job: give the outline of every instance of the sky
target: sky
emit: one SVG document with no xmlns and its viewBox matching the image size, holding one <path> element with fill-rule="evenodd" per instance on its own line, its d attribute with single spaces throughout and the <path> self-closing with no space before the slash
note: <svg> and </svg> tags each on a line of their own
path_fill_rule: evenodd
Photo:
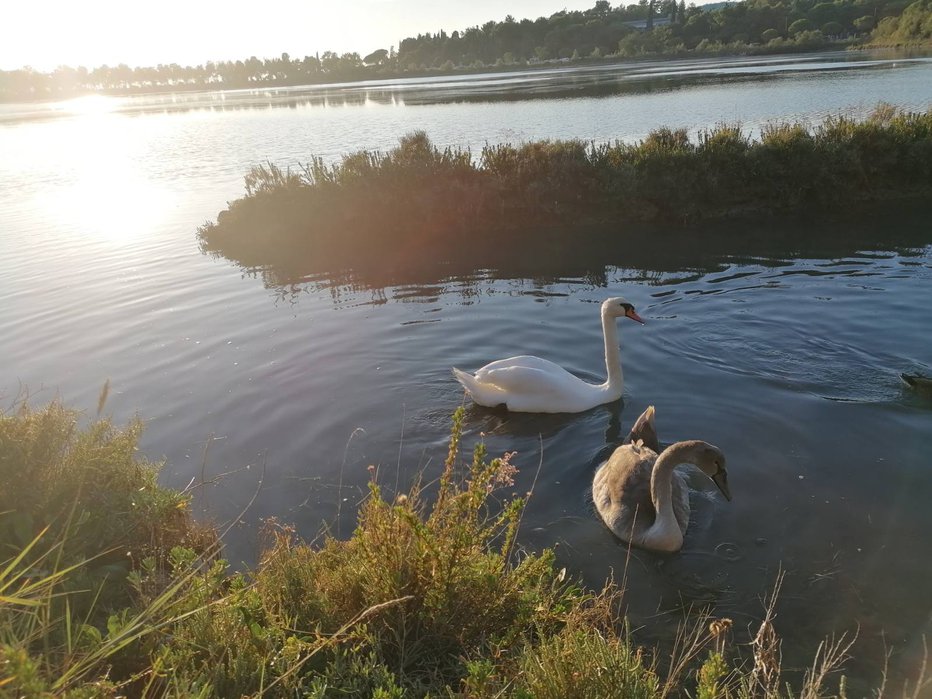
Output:
<svg viewBox="0 0 932 699">
<path fill-rule="evenodd" d="M 133 67 L 172 63 L 195 65 L 211 61 L 277 57 L 286 51 L 293 59 L 329 50 L 339 53 L 356 51 L 363 57 L 375 49 L 397 46 L 401 39 L 420 33 L 461 30 L 490 20 L 501 21 L 509 13 L 519 20 L 550 15 L 561 10 L 583 10 L 594 6 L 596 0 L 252 0 L 162 0 L 153 3 L 128 0 L 5 0 L 0 7 L 0 71 L 28 66 L 47 73 L 60 65 L 93 67 L 125 63 Z"/>
</svg>

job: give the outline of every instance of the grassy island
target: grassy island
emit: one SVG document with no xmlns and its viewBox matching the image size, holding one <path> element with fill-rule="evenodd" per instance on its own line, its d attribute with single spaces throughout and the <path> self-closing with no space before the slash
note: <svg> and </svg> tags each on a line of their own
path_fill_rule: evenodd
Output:
<svg viewBox="0 0 932 699">
<path fill-rule="evenodd" d="M 690 139 L 685 129 L 658 129 L 636 144 L 599 144 L 576 141 L 545 141 L 516 145 L 488 145 L 477 155 L 466 150 L 434 147 L 422 131 L 405 136 L 390 152 L 357 152 L 330 166 L 317 157 L 298 171 L 285 170 L 271 163 L 255 167 L 245 177 L 246 194 L 197 231 L 203 248 L 250 266 L 272 265 L 299 256 L 337 265 L 425 257 L 442 260 L 480 249 L 516 250 L 554 239 L 570 243 L 581 227 L 600 226 L 611 236 L 646 226 L 683 228 L 708 219 L 816 216 L 822 220 L 843 215 L 867 203 L 899 200 L 932 201 L 932 112 L 908 113 L 882 104 L 863 122 L 837 116 L 812 129 L 800 123 L 771 124 L 754 140 L 737 126 L 721 126 Z"/>
<path fill-rule="evenodd" d="M 523 502 L 497 497 L 515 474 L 508 457 L 489 459 L 480 443 L 469 458 L 459 456 L 461 411 L 455 417 L 449 453 L 430 498 L 418 486 L 406 495 L 387 500 L 374 476 L 354 534 L 346 541 L 327 536 L 310 545 L 284 524 L 270 525 L 260 563 L 249 573 L 230 573 L 213 530 L 193 522 L 186 494 L 165 489 L 156 483 L 156 466 L 136 457 L 139 421 L 121 429 L 102 419 L 85 425 L 76 413 L 55 403 L 41 410 L 24 408 L 0 416 L 0 674 L 0 697 L 441 697 L 738 697 L 845 696 L 844 678 L 835 673 L 849 647 L 846 642 L 819 647 L 813 667 L 791 683 L 780 673 L 778 641 L 769 614 L 762 612 L 762 631 L 750 648 L 729 642 L 729 620 L 704 617 L 690 622 L 672 652 L 639 647 L 619 612 L 620 591 L 609 584 L 600 592 L 587 591 L 555 567 L 553 553 L 523 551 L 518 540 Z"/>
</svg>

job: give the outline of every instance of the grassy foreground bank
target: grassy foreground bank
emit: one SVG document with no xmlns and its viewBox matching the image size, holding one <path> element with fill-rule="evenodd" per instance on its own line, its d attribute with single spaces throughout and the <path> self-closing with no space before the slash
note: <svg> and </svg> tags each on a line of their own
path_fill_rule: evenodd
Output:
<svg viewBox="0 0 932 699">
<path fill-rule="evenodd" d="M 462 411 L 456 413 L 448 456 L 430 503 L 417 485 L 409 494 L 388 502 L 374 479 L 350 540 L 326 537 L 316 545 L 303 544 L 289 527 L 271 523 L 259 565 L 247 574 L 230 573 L 221 557 L 215 533 L 192 520 L 186 495 L 157 486 L 155 466 L 136 457 L 139 421 L 119 430 L 105 419 L 78 429 L 78 414 L 55 403 L 41 410 L 22 409 L 0 417 L 0 639 L 0 697 L 409 697 L 741 697 L 845 696 L 844 680 L 835 673 L 848 647 L 843 643 L 819 648 L 812 667 L 794 689 L 781 678 L 779 644 L 769 613 L 750 649 L 729 645 L 728 619 L 701 619 L 684 633 L 671 657 L 636 645 L 618 613 L 619 591 L 610 584 L 597 593 L 580 588 L 555 569 L 553 554 L 522 551 L 516 541 L 524 502 L 497 498 L 515 473 L 507 458 L 489 459 L 480 443 L 467 460 L 459 457 Z"/>
<path fill-rule="evenodd" d="M 203 248 L 249 265 L 275 264 L 296 256 L 332 260 L 337 264 L 423 257 L 451 259 L 464 249 L 492 245 L 498 250 L 524 248 L 545 236 L 571 239 L 582 225 L 609 225 L 613 234 L 646 223 L 678 227 L 704 219 L 743 216 L 833 216 L 872 201 L 932 200 L 932 112 L 908 113 L 883 105 L 863 122 L 837 116 L 812 129 L 798 123 L 770 124 L 755 141 L 736 126 L 721 126 L 691 141 L 686 130 L 658 129 L 638 144 L 595 144 L 571 141 L 486 146 L 476 158 L 467 150 L 435 148 L 423 132 L 409 134 L 390 152 L 358 152 L 331 166 L 316 158 L 299 171 L 283 170 L 271 163 L 254 168 L 245 178 L 246 194 L 197 231 Z"/>
</svg>

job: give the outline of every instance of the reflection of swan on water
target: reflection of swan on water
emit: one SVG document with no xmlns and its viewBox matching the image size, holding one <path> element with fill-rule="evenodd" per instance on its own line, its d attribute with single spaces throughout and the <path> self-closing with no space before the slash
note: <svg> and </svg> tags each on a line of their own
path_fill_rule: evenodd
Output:
<svg viewBox="0 0 932 699">
<path fill-rule="evenodd" d="M 571 413 L 581 412 L 602 404 L 614 401 L 621 397 L 623 389 L 623 377 L 615 318 L 623 316 L 644 324 L 631 303 L 620 297 L 607 299 L 601 306 L 601 312 L 605 350 L 607 380 L 601 384 L 591 384 L 571 374 L 555 363 L 535 356 L 518 356 L 491 362 L 472 375 L 453 367 L 453 373 L 476 403 L 490 407 L 504 406 L 509 410 L 518 412 Z"/>
<path fill-rule="evenodd" d="M 674 469 L 678 464 L 693 463 L 714 481 L 726 499 L 730 500 L 724 454 L 717 447 L 700 440 L 681 441 L 669 446 L 659 455 L 639 438 L 636 442 L 618 447 L 607 461 L 598 468 L 593 481 L 593 501 L 604 522 L 621 539 L 648 549 L 667 552 L 677 551 L 681 548 L 688 525 L 690 510 L 687 484 L 683 475 Z M 637 421 L 653 435 L 653 409 L 651 405 Z"/>
<path fill-rule="evenodd" d="M 926 377 L 921 375 L 901 373 L 900 376 L 903 381 L 912 388 L 921 394 L 932 397 L 932 377 Z"/>
</svg>

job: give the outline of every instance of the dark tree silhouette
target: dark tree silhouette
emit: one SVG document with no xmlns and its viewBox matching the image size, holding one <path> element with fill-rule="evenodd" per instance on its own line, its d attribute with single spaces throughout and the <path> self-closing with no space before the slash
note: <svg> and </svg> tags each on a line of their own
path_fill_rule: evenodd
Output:
<svg viewBox="0 0 932 699">
<path fill-rule="evenodd" d="M 362 59 L 363 63 L 367 65 L 378 65 L 388 60 L 389 52 L 385 49 L 379 49 L 369 54 Z"/>
</svg>

